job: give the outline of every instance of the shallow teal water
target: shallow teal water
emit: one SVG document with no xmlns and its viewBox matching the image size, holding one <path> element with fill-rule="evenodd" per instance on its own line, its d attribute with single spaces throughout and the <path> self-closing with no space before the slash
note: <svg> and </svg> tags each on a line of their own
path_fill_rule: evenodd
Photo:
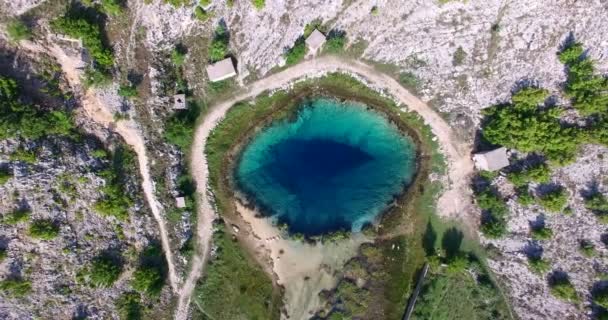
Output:
<svg viewBox="0 0 608 320">
<path fill-rule="evenodd" d="M 240 189 L 253 199 L 263 208 L 263 212 L 276 218 L 279 223 L 287 223 L 289 230 L 311 236 L 343 229 L 357 231 L 367 222 L 372 222 L 377 215 L 383 211 L 391 200 L 409 185 L 415 172 L 415 145 L 409 137 L 403 135 L 383 117 L 359 104 L 345 103 L 323 98 L 305 102 L 293 121 L 277 121 L 257 134 L 245 148 L 235 170 L 236 180 Z"/>
</svg>

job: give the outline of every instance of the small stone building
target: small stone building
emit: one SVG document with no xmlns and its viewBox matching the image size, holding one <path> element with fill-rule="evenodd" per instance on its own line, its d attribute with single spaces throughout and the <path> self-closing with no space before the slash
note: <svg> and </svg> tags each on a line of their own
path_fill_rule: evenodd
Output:
<svg viewBox="0 0 608 320">
<path fill-rule="evenodd" d="M 309 36 L 305 41 L 310 51 L 314 53 L 315 52 L 320 48 L 322 47 L 326 40 L 326 39 L 325 35 L 316 29 L 309 35 Z"/>
<path fill-rule="evenodd" d="M 185 208 L 186 206 L 185 198 L 183 197 L 177 197 L 176 199 L 175 197 L 176 203 L 176 207 L 179 208 Z"/>
<path fill-rule="evenodd" d="M 478 170 L 491 171 L 496 171 L 501 169 L 509 165 L 509 159 L 507 153 L 507 149 L 504 147 L 502 147 L 497 149 L 489 151 L 477 153 L 473 155 L 473 159 L 475 166 Z"/>
<path fill-rule="evenodd" d="M 174 105 L 173 109 L 178 110 L 182 110 L 187 109 L 186 98 L 185 94 L 176 94 L 178 95 L 174 95 L 173 100 L 174 98 Z"/>
<path fill-rule="evenodd" d="M 210 65 L 206 69 L 210 82 L 214 82 L 220 81 L 234 76 L 237 74 L 233 64 L 231 58 L 227 58 L 225 59 Z"/>
</svg>

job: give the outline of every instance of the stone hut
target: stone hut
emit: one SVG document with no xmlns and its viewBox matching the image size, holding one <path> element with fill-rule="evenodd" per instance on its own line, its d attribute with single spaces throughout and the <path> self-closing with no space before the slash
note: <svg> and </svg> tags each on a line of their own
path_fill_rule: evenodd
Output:
<svg viewBox="0 0 608 320">
<path fill-rule="evenodd" d="M 176 202 L 176 207 L 179 208 L 185 208 L 186 206 L 185 198 L 183 197 L 177 197 L 175 198 Z"/>
<path fill-rule="evenodd" d="M 233 64 L 231 58 L 227 58 L 225 59 L 210 65 L 206 69 L 210 82 L 215 82 L 223 80 L 234 76 L 237 74 Z"/>
<path fill-rule="evenodd" d="M 186 97 L 185 94 L 176 94 L 178 95 L 174 95 L 173 100 L 174 98 L 174 105 L 173 109 L 176 110 L 182 110 L 187 109 Z"/>
<path fill-rule="evenodd" d="M 501 169 L 509 165 L 509 159 L 507 153 L 507 149 L 504 147 L 502 147 L 497 149 L 489 151 L 477 153 L 473 155 L 473 159 L 475 166 L 478 170 L 491 171 L 496 171 Z"/>
<path fill-rule="evenodd" d="M 320 48 L 322 47 L 326 40 L 326 39 L 325 35 L 316 29 L 308 36 L 308 37 L 305 41 L 310 51 L 314 53 Z"/>
</svg>

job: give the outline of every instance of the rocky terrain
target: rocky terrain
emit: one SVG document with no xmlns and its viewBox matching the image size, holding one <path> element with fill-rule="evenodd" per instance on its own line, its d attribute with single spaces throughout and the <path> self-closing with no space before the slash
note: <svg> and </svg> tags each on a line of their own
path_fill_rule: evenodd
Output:
<svg viewBox="0 0 608 320">
<path fill-rule="evenodd" d="M 346 31 L 351 56 L 360 57 L 402 80 L 424 100 L 441 112 L 466 140 L 472 143 L 484 108 L 509 99 L 512 90 L 526 83 L 535 83 L 555 94 L 562 103 L 568 104 L 559 91 L 567 77 L 556 53 L 569 35 L 584 44 L 599 73 L 608 73 L 608 19 L 608 5 L 602 0 L 449 1 L 441 0 L 387 1 L 342 0 L 300 1 L 266 0 L 264 9 L 256 9 L 250 1 L 209 1 L 209 18 L 203 22 L 193 15 L 198 3 L 191 1 L 177 8 L 160 0 L 127 1 L 123 16 L 109 16 L 106 27 L 116 62 L 113 84 L 97 92 L 110 112 L 128 115 L 143 133 L 150 160 L 151 175 L 164 220 L 168 220 L 170 244 L 180 276 L 188 269 L 193 220 L 190 215 L 192 207 L 176 211 L 174 197 L 183 194 L 178 177 L 185 173 L 186 150 L 165 141 L 165 123 L 174 116 L 171 96 L 181 90 L 174 84 L 185 82 L 204 108 L 229 92 L 218 93 L 208 83 L 203 69 L 207 63 L 208 44 L 217 25 L 224 22 L 230 35 L 229 51 L 238 62 L 238 82 L 245 83 L 261 78 L 285 64 L 285 53 L 303 33 L 304 26 L 318 19 L 329 29 Z M 97 215 L 93 208 L 105 180 L 98 173 L 111 162 L 91 155 L 97 149 L 115 150 L 121 139 L 77 111 L 76 121 L 83 130 L 98 138 L 79 143 L 56 137 L 35 141 L 8 139 L 0 141 L 0 167 L 9 169 L 14 176 L 0 187 L 0 212 L 4 217 L 17 208 L 28 209 L 31 221 L 50 218 L 61 225 L 58 238 L 38 241 L 27 236 L 28 222 L 1 225 L 0 248 L 6 249 L 7 255 L 0 263 L 0 277 L 30 279 L 33 293 L 26 299 L 0 299 L 0 317 L 24 319 L 45 311 L 63 318 L 80 314 L 105 318 L 116 316 L 114 300 L 129 290 L 129 274 L 137 265 L 137 253 L 158 238 L 158 228 L 140 192 L 136 166 L 127 189 L 137 197 L 126 222 Z M 504 286 L 516 312 L 523 319 L 569 318 L 574 319 L 590 317 L 590 291 L 606 271 L 606 247 L 601 238 L 606 230 L 584 206 L 582 195 L 594 181 L 602 194 L 607 194 L 608 149 L 590 144 L 581 150 L 576 162 L 553 171 L 551 181 L 567 188 L 570 215 L 549 215 L 539 205 L 522 206 L 513 199 L 513 187 L 503 176 L 494 179 L 509 207 L 508 235 L 502 240 L 482 239 L 483 243 L 495 247 L 489 264 Z M 84 64 L 88 59 L 77 45 L 50 37 L 49 23 L 67 1 L 45 0 L 0 0 L 0 21 L 4 25 L 19 16 L 34 28 L 33 43 L 56 42 Z M 113 288 L 95 289 L 74 283 L 78 271 L 103 251 L 119 248 L 123 253 L 136 252 L 126 258 L 125 271 Z M 580 307 L 551 296 L 545 275 L 533 274 L 527 266 L 526 250 L 541 244 L 544 257 L 551 261 L 552 269 L 567 272 L 583 301 Z M 555 234 L 551 239 L 534 242 L 529 236 L 530 223 L 542 215 Z M 138 80 L 138 98 L 130 100 L 118 96 L 117 89 L 134 75 Z M 187 48 L 186 67 L 180 69 L 170 62 L 172 51 L 179 43 Z M 21 148 L 36 150 L 36 162 L 29 164 L 9 157 Z M 15 52 L 21 44 L 9 40 L 3 25 L 0 40 L 0 51 Z M 596 253 L 591 258 L 580 253 L 579 242 L 584 239 L 593 243 Z M 17 70 L 19 65 L 13 57 L 0 70 Z M 64 103 L 79 109 L 81 95 Z M 164 288 L 161 300 L 167 304 L 171 294 Z"/>
</svg>

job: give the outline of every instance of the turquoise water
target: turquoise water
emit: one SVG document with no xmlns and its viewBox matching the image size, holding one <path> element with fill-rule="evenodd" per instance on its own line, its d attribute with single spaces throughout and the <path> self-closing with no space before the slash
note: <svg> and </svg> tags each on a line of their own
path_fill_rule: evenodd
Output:
<svg viewBox="0 0 608 320">
<path fill-rule="evenodd" d="M 415 171 L 415 145 L 409 137 L 403 135 L 383 117 L 361 105 L 350 102 L 344 103 L 329 99 L 320 98 L 305 102 L 299 110 L 296 118 L 291 121 L 277 121 L 257 134 L 245 148 L 236 167 L 235 174 L 239 188 L 256 201 L 264 213 L 273 217 L 280 223 L 287 223 L 290 231 L 312 236 L 343 229 L 357 231 L 367 222 L 371 222 L 411 181 Z"/>
</svg>

